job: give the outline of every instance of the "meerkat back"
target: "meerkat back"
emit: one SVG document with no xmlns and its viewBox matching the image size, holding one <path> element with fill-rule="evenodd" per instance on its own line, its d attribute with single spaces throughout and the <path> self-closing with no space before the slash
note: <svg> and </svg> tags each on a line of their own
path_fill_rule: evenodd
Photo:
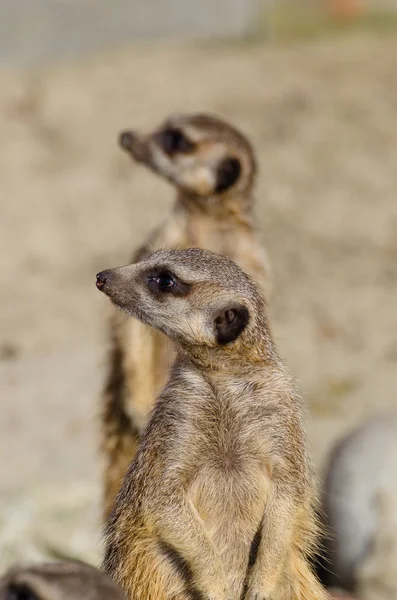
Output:
<svg viewBox="0 0 397 600">
<path fill-rule="evenodd" d="M 104 573 L 86 564 L 78 562 L 60 562 L 54 563 L 34 564 L 12 568 L 0 578 L 0 600 L 125 600 L 123 593 L 118 588 Z"/>
<path fill-rule="evenodd" d="M 201 114 L 173 116 L 154 131 L 147 134 L 125 131 L 120 136 L 120 144 L 134 159 L 171 183 L 176 189 L 176 201 L 170 214 L 163 224 L 150 235 L 147 241 L 133 256 L 134 263 L 160 249 L 183 249 L 194 247 L 208 249 L 231 258 L 253 277 L 268 297 L 271 285 L 270 268 L 266 253 L 258 241 L 253 223 L 253 190 L 256 172 L 256 162 L 253 150 L 247 139 L 237 130 L 217 117 Z M 155 398 L 166 381 L 175 355 L 171 344 L 161 332 L 148 330 L 146 326 L 123 315 L 115 314 L 111 324 L 112 347 L 106 384 L 102 401 L 102 445 L 106 463 L 104 489 L 105 517 L 110 512 L 122 478 L 136 451 L 139 434 L 146 422 Z"/>
</svg>

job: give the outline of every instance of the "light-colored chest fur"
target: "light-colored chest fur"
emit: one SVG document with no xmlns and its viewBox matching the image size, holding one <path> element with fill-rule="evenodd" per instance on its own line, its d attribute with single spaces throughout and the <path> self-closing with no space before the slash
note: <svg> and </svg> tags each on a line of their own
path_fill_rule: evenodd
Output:
<svg viewBox="0 0 397 600">
<path fill-rule="evenodd" d="M 179 459 L 189 466 L 188 487 L 188 497 L 198 515 L 202 520 L 208 533 L 221 556 L 226 570 L 232 578 L 233 573 L 241 570 L 235 561 L 248 556 L 249 548 L 263 515 L 268 494 L 272 485 L 271 476 L 274 458 L 270 440 L 266 434 L 265 410 L 262 406 L 260 393 L 253 394 L 250 382 L 239 379 L 231 380 L 215 391 L 211 386 L 206 386 L 199 374 L 187 370 L 183 375 L 184 403 L 190 398 L 190 405 L 182 441 L 183 448 Z M 231 552 L 238 548 L 242 552 Z"/>
</svg>

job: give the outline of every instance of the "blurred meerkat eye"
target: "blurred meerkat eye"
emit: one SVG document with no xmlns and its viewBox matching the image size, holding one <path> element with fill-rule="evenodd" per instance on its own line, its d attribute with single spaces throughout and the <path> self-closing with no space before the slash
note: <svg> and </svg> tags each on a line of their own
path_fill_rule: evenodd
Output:
<svg viewBox="0 0 397 600">
<path fill-rule="evenodd" d="M 6 600 L 38 600 L 38 596 L 26 585 L 10 585 L 7 590 L 6 595 Z"/>
<path fill-rule="evenodd" d="M 193 151 L 195 145 L 178 129 L 174 129 L 170 128 L 164 130 L 158 134 L 158 139 L 159 143 L 163 149 L 167 154 L 182 153 L 187 153 Z"/>
<path fill-rule="evenodd" d="M 148 277 L 148 282 L 151 287 L 154 286 L 160 291 L 165 292 L 171 291 L 176 285 L 175 279 L 171 273 L 165 271 L 155 275 Z"/>
</svg>

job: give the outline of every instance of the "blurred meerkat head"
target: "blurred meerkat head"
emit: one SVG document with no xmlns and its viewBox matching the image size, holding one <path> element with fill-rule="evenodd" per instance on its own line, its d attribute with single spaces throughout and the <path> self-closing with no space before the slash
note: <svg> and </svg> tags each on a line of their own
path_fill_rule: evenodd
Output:
<svg viewBox="0 0 397 600">
<path fill-rule="evenodd" d="M 150 133 L 142 134 L 135 131 L 125 131 L 120 134 L 119 141 L 122 148 L 129 152 L 133 159 L 144 164 L 171 182 L 182 191 L 199 198 L 214 197 L 244 196 L 249 195 L 254 182 L 256 170 L 256 161 L 251 145 L 243 134 L 229 124 L 215 116 L 204 114 L 184 114 L 170 116 L 161 126 Z"/>
<path fill-rule="evenodd" d="M 91 566 L 77 562 L 62 562 L 58 563 L 48 563 L 13 567 L 0 579 L 0 600 L 125 600 L 124 596 L 105 574 Z"/>
<path fill-rule="evenodd" d="M 139 263 L 102 272 L 97 275 L 97 288 L 106 293 L 116 306 L 145 323 L 162 331 L 189 352 L 207 351 L 214 348 L 231 350 L 236 354 L 243 352 L 247 359 L 262 356 L 264 351 L 272 353 L 269 330 L 266 318 L 265 302 L 254 282 L 233 262 L 227 258 L 212 252 L 195 248 L 186 250 L 160 250 Z"/>
</svg>

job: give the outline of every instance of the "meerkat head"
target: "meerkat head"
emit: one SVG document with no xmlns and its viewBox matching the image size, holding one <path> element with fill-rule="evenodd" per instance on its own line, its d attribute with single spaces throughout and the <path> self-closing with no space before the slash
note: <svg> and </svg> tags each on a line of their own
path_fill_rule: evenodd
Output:
<svg viewBox="0 0 397 600">
<path fill-rule="evenodd" d="M 139 263 L 102 272 L 97 275 L 97 287 L 108 295 L 114 304 L 129 314 L 162 331 L 186 350 L 220 348 L 245 349 L 249 347 L 261 348 L 268 332 L 264 300 L 253 281 L 234 263 L 226 257 L 201 249 L 183 250 L 160 250 Z"/>
<path fill-rule="evenodd" d="M 62 562 L 58 563 L 38 564 L 11 568 L 0 580 L 0 600 L 123 600 L 124 596 L 105 574 L 86 564 L 77 562 Z"/>
<path fill-rule="evenodd" d="M 256 163 L 253 150 L 247 139 L 231 125 L 214 116 L 203 114 L 173 115 L 152 133 L 142 134 L 132 131 L 125 131 L 120 134 L 119 140 L 121 147 L 128 151 L 135 160 L 144 164 L 171 182 L 182 191 L 197 198 L 223 198 L 233 196 L 247 196 L 251 190 L 256 172 Z"/>
</svg>

